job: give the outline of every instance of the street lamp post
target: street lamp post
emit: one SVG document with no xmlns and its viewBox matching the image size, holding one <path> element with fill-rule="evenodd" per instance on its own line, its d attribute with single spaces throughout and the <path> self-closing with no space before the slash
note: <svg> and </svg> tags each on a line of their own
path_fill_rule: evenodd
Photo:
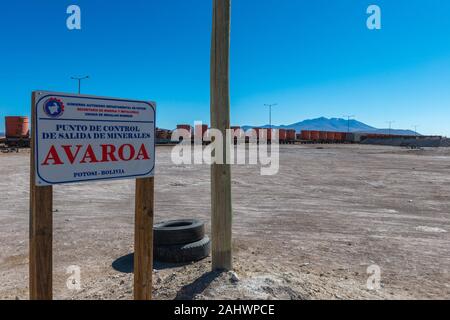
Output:
<svg viewBox="0 0 450 320">
<path fill-rule="evenodd" d="M 272 128 L 272 107 L 279 105 L 276 103 L 273 104 L 266 104 L 263 106 L 269 107 L 269 126 L 271 130 Z"/>
<path fill-rule="evenodd" d="M 347 118 L 348 131 L 346 132 L 350 133 L 350 120 L 353 118 L 355 118 L 355 115 L 344 115 L 345 118 Z"/>
<path fill-rule="evenodd" d="M 81 94 L 81 81 L 84 80 L 89 79 L 89 76 L 85 76 L 83 77 L 71 77 L 72 80 L 77 80 L 78 82 L 78 94 Z"/>
<path fill-rule="evenodd" d="M 391 134 L 392 128 L 392 124 L 396 122 L 394 121 L 390 121 L 386 122 L 389 124 L 389 137 Z"/>
</svg>

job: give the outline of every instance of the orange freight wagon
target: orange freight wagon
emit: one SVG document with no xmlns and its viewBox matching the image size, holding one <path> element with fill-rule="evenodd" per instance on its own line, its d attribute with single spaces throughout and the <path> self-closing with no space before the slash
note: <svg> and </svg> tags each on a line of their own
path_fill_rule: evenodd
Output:
<svg viewBox="0 0 450 320">
<path fill-rule="evenodd" d="M 279 141 L 283 143 L 287 141 L 287 130 L 285 129 L 280 129 L 279 132 Z"/>
<path fill-rule="evenodd" d="M 192 140 L 193 136 L 193 130 L 192 126 L 185 124 L 179 124 L 181 125 L 177 125 L 177 130 L 184 130 L 188 131 L 188 133 L 186 137 L 184 137 L 180 138 L 180 142 L 186 139 L 188 139 Z"/>
<path fill-rule="evenodd" d="M 296 130 L 292 129 L 288 129 L 290 130 L 287 130 L 287 141 L 288 141 L 292 142 L 296 140 Z"/>
<path fill-rule="evenodd" d="M 330 142 L 334 142 L 335 140 L 335 132 L 327 132 L 327 140 Z"/>
<path fill-rule="evenodd" d="M 190 132 L 188 133 L 192 133 L 193 129 L 192 126 L 184 124 L 179 124 L 178 126 L 177 124 L 177 129 L 184 130 L 186 130 Z"/>
<path fill-rule="evenodd" d="M 320 132 L 318 131 L 310 131 L 310 140 L 313 141 L 319 141 L 320 139 Z"/>
<path fill-rule="evenodd" d="M 270 142 L 272 137 L 272 131 L 271 129 L 261 128 L 257 130 L 258 135 L 258 139 L 259 141 Z"/>
<path fill-rule="evenodd" d="M 346 133 L 340 132 L 336 132 L 335 135 L 335 141 L 340 143 L 344 143 L 346 138 Z"/>
<path fill-rule="evenodd" d="M 7 116 L 9 117 L 5 117 L 5 131 L 6 138 L 10 138 L 21 139 L 29 137 L 29 121 L 28 117 L 14 116 Z"/>
<path fill-rule="evenodd" d="M 302 130 L 301 133 L 301 140 L 310 141 L 311 139 L 311 131 L 307 130 Z"/>
</svg>

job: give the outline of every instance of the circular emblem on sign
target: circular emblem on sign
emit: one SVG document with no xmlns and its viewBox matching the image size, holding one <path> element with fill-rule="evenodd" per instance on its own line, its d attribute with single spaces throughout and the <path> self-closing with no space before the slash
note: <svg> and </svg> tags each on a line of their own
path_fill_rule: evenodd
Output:
<svg viewBox="0 0 450 320">
<path fill-rule="evenodd" d="M 55 118 L 59 117 L 63 114 L 64 110 L 64 105 L 62 101 L 62 100 L 55 98 L 49 98 L 44 104 L 44 112 L 49 116 L 53 118 Z"/>
</svg>

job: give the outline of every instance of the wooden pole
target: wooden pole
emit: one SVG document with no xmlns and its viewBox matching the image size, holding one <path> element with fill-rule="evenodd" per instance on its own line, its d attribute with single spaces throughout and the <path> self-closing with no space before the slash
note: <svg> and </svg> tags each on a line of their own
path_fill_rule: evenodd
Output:
<svg viewBox="0 0 450 320">
<path fill-rule="evenodd" d="M 153 228 L 154 206 L 154 178 L 136 179 L 135 217 L 135 241 L 134 264 L 134 300 L 152 300 L 152 284 L 153 262 Z"/>
<path fill-rule="evenodd" d="M 35 179 L 35 134 L 31 133 L 31 140 L 30 175 L 30 205 L 29 256 L 29 290 L 31 300 L 51 300 L 53 296 L 52 293 L 52 247 L 53 221 L 52 213 L 53 191 L 52 186 L 40 187 L 36 186 Z M 36 116 L 34 108 L 36 100 L 36 93 L 32 94 L 32 130 L 36 129 Z"/>
<path fill-rule="evenodd" d="M 221 131 L 224 137 L 226 137 L 226 130 L 230 128 L 230 109 L 229 86 L 229 58 L 230 36 L 230 24 L 231 4 L 231 0 L 213 0 L 213 20 L 211 54 L 211 127 Z M 212 270 L 232 270 L 232 210 L 231 187 L 231 170 L 229 164 L 213 164 L 211 171 L 212 241 Z M 225 160 L 228 153 L 228 147 L 225 142 L 223 153 Z"/>
</svg>

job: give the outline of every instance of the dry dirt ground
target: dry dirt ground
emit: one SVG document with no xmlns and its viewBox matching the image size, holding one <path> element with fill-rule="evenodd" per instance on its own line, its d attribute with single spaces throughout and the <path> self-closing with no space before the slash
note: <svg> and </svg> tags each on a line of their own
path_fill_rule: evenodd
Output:
<svg viewBox="0 0 450 320">
<path fill-rule="evenodd" d="M 210 272 L 210 259 L 184 266 L 155 264 L 154 277 L 154 295 L 156 299 L 417 299 L 450 299 L 450 149 L 431 149 L 414 151 L 392 147 L 330 146 L 281 146 L 280 173 L 275 176 L 260 176 L 258 166 L 233 166 L 234 244 L 234 260 L 238 281 L 229 273 L 218 274 Z M 116 181 L 107 183 L 60 186 L 54 188 L 54 298 L 59 299 L 132 299 L 132 264 L 134 216 L 134 181 Z M 29 153 L 23 152 L 18 154 L 0 154 L 0 299 L 28 299 L 28 225 Z M 170 147 L 158 147 L 157 152 L 156 202 L 156 221 L 195 217 L 205 221 L 209 232 L 210 201 L 209 184 L 209 166 L 176 166 L 170 160 Z M 76 265 L 81 268 L 81 291 L 69 290 L 66 285 L 68 266 Z M 381 270 L 381 289 L 374 291 L 367 289 L 367 267 L 377 264 Z"/>
</svg>

